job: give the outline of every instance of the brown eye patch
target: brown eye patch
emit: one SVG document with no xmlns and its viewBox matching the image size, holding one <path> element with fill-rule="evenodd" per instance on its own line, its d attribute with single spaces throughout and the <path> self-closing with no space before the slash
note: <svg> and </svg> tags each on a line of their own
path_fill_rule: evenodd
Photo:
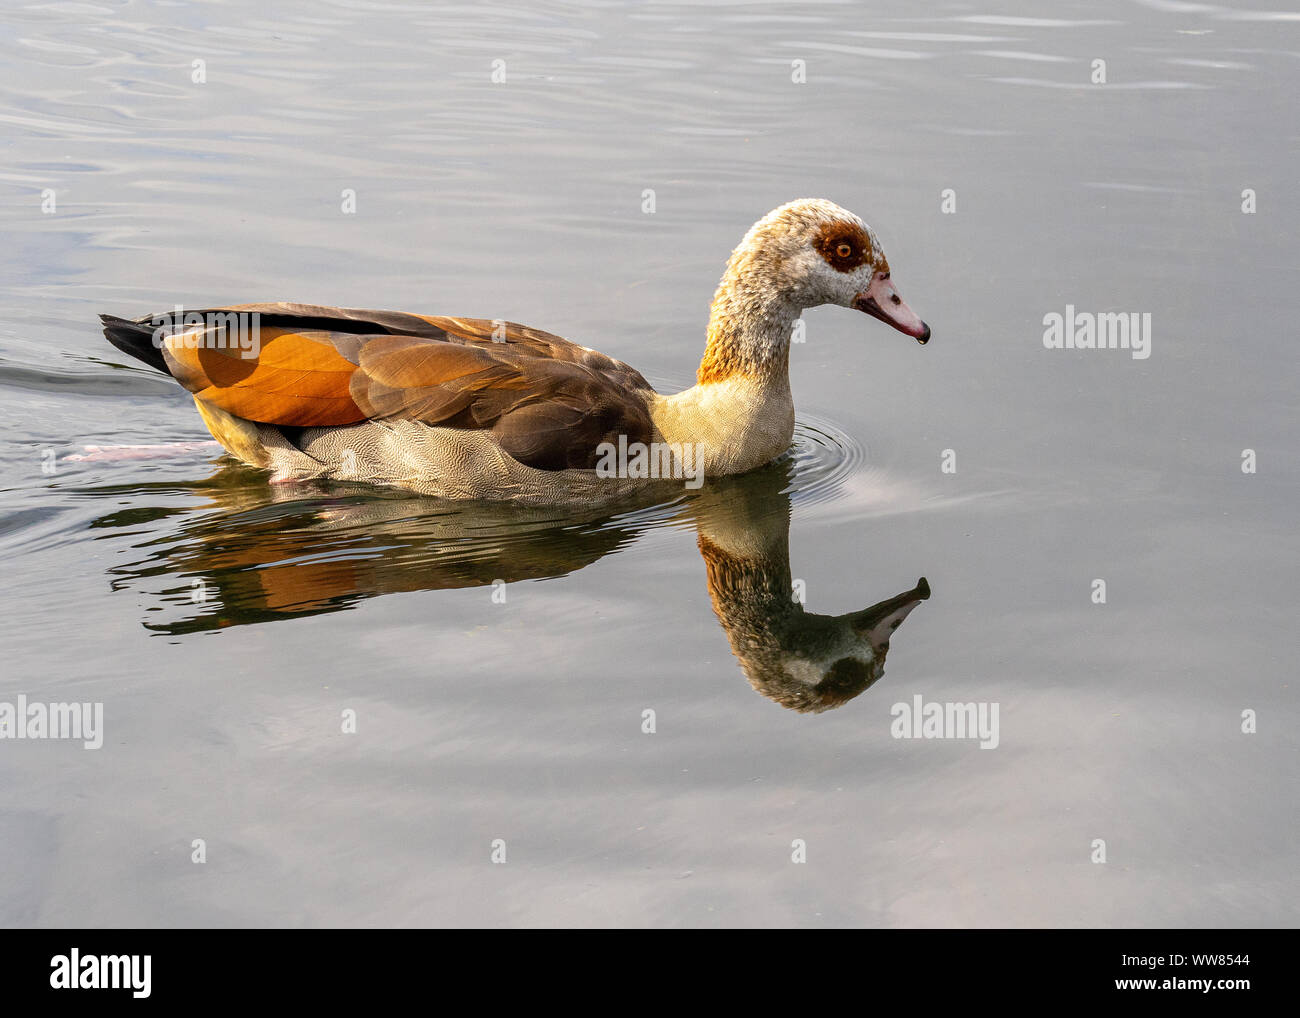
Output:
<svg viewBox="0 0 1300 1018">
<path fill-rule="evenodd" d="M 869 261 L 872 256 L 872 246 L 866 231 L 859 226 L 840 222 L 827 224 L 822 228 L 815 241 L 815 246 L 825 261 L 839 272 L 853 271 Z"/>
</svg>

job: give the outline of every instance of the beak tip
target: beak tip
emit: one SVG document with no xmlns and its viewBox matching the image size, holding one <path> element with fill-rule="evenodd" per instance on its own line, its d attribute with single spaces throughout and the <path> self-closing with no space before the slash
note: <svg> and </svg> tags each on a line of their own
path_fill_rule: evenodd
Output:
<svg viewBox="0 0 1300 1018">
<path fill-rule="evenodd" d="M 917 338 L 917 340 L 920 345 L 924 345 L 928 343 L 931 337 L 931 330 L 928 324 L 923 323 L 923 331 Z"/>
</svg>

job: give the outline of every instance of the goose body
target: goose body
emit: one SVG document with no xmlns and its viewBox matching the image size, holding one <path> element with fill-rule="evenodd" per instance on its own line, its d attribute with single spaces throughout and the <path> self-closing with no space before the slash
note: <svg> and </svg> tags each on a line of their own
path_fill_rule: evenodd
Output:
<svg viewBox="0 0 1300 1018">
<path fill-rule="evenodd" d="M 677 394 L 661 395 L 633 367 L 543 331 L 507 322 L 283 303 L 243 305 L 155 315 L 133 321 L 102 315 L 106 336 L 115 346 L 173 377 L 190 392 L 209 431 L 230 454 L 281 479 L 325 478 L 399 485 L 430 495 L 560 504 L 616 497 L 651 484 L 745 472 L 781 456 L 793 439 L 794 411 L 787 370 L 791 329 L 804 309 L 828 302 L 863 310 L 926 343 L 930 329 L 897 297 L 879 241 L 862 220 L 827 200 L 805 199 L 782 206 L 758 221 L 734 251 L 713 301 L 706 348 L 695 386 Z"/>
</svg>

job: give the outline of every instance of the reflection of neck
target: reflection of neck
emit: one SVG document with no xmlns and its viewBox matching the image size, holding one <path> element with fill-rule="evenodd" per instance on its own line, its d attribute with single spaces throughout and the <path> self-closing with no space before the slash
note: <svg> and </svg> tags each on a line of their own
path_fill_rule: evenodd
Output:
<svg viewBox="0 0 1300 1018">
<path fill-rule="evenodd" d="M 708 587 L 714 611 L 749 682 L 756 691 L 782 705 L 802 712 L 823 710 L 843 702 L 864 689 L 875 678 L 860 658 L 853 636 L 839 619 L 806 612 L 793 591 L 788 545 L 789 505 L 786 500 L 780 512 L 742 500 L 700 518 L 699 548 L 706 564 Z"/>
<path fill-rule="evenodd" d="M 771 650 L 780 633 L 785 633 L 804 611 L 794 596 L 788 553 L 753 556 L 736 556 L 710 540 L 701 528 L 699 547 L 706 564 L 708 589 L 714 610 L 738 654 L 736 637 L 740 637 L 739 645 L 752 651 L 762 645 Z"/>
<path fill-rule="evenodd" d="M 733 629 L 748 634 L 745 643 L 753 644 L 790 620 L 804 614 L 802 605 L 794 598 L 789 557 L 790 506 L 783 496 L 775 505 L 746 495 L 743 489 L 736 492 L 741 497 L 724 500 L 698 518 L 699 547 L 706 564 L 708 587 L 715 612 L 730 635 Z"/>
<path fill-rule="evenodd" d="M 881 677 L 891 634 L 917 603 L 930 595 L 923 579 L 916 588 L 866 609 L 840 616 L 822 615 L 806 611 L 793 588 L 789 558 L 789 501 L 782 495 L 775 510 L 771 499 L 746 498 L 743 490 L 735 489 L 698 517 L 700 551 L 705 561 L 711 603 L 746 677 L 756 691 L 783 706 L 802 712 L 818 712 L 838 706 L 859 694 Z"/>
</svg>

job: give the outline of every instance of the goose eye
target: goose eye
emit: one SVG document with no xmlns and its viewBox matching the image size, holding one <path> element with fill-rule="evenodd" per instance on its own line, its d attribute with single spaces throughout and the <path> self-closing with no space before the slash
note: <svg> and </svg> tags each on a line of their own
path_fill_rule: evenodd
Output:
<svg viewBox="0 0 1300 1018">
<path fill-rule="evenodd" d="M 852 246 L 846 242 L 841 242 L 836 248 L 836 255 L 841 258 L 846 258 L 850 257 L 852 253 Z"/>
</svg>

